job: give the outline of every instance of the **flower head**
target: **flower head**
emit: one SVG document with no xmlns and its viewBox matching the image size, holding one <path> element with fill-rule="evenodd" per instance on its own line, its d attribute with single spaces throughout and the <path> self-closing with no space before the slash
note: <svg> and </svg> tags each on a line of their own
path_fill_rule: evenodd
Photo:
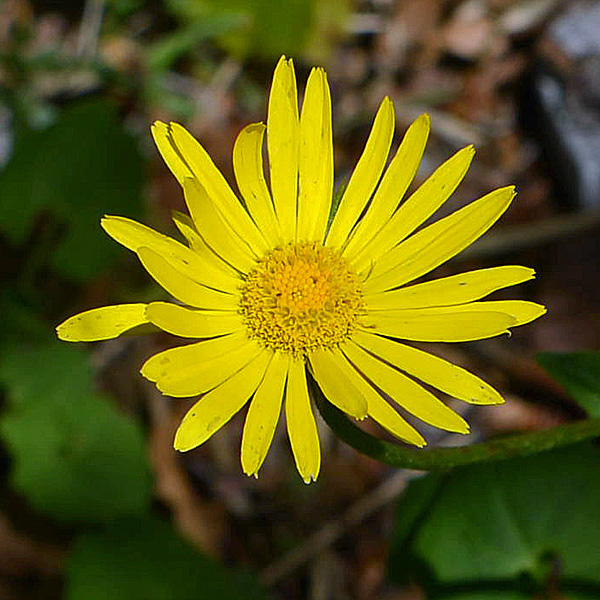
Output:
<svg viewBox="0 0 600 600">
<path fill-rule="evenodd" d="M 406 345 L 405 341 L 459 342 L 495 337 L 544 314 L 545 308 L 529 301 L 481 301 L 496 290 L 532 279 L 534 271 L 517 265 L 478 270 L 422 283 L 412 283 L 454 256 L 486 232 L 509 206 L 515 194 L 512 186 L 498 189 L 428 226 L 421 227 L 451 195 L 466 174 L 475 152 L 471 146 L 462 149 L 437 169 L 413 194 L 403 199 L 417 171 L 429 134 L 429 118 L 423 114 L 410 126 L 386 170 L 396 120 L 392 102 L 385 97 L 377 113 L 364 150 L 332 217 L 334 175 L 330 92 L 325 72 L 317 67 L 310 74 L 300 112 L 292 61 L 282 57 L 276 68 L 269 100 L 267 124 L 253 123 L 242 130 L 235 143 L 233 165 L 241 202 L 201 146 L 181 125 L 156 122 L 151 130 L 161 155 L 182 186 L 190 215 L 175 213 L 173 219 L 186 241 L 185 245 L 124 217 L 105 216 L 101 225 L 110 236 L 134 252 L 155 280 L 178 301 L 108 306 L 73 316 L 57 328 L 60 339 L 72 341 L 108 340 L 148 323 L 179 337 L 200 340 L 161 352 L 147 360 L 140 372 L 167 395 L 176 397 L 201 396 L 184 418 L 175 436 L 175 448 L 184 451 L 199 446 L 249 402 L 241 446 L 242 468 L 247 474 L 256 476 L 266 456 L 283 406 L 291 445 L 299 473 L 308 482 L 318 477 L 321 461 L 319 439 L 306 378 L 312 377 L 330 402 L 355 419 L 370 417 L 402 441 L 418 446 L 427 444 L 421 434 L 403 418 L 389 398 L 402 410 L 431 425 L 452 432 L 468 433 L 468 423 L 420 383 L 472 404 L 496 404 L 504 401 L 497 391 L 476 376 L 440 358 Z M 270 186 L 266 182 L 261 151 L 266 130 Z"/>
</svg>

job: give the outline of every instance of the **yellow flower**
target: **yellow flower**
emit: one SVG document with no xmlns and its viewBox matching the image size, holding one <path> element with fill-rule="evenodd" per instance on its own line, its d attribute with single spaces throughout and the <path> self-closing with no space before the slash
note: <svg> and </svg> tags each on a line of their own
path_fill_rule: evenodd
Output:
<svg viewBox="0 0 600 600">
<path fill-rule="evenodd" d="M 293 62 L 282 56 L 276 68 L 269 100 L 267 124 L 254 123 L 240 131 L 232 157 L 241 203 L 200 144 L 180 124 L 155 122 L 152 132 L 159 151 L 184 190 L 190 216 L 174 213 L 174 221 L 187 242 L 187 246 L 127 218 L 106 215 L 101 224 L 109 235 L 136 254 L 149 273 L 178 303 L 157 302 L 102 307 L 72 317 L 56 328 L 60 339 L 71 341 L 109 340 L 148 322 L 172 335 L 201 340 L 161 352 L 147 360 L 140 372 L 167 395 L 177 397 L 202 395 L 181 422 L 173 445 L 182 452 L 201 445 L 250 401 L 240 449 L 243 472 L 256 476 L 269 449 L 283 405 L 289 438 L 299 473 L 306 482 L 317 479 L 321 461 L 318 432 L 306 379 L 312 376 L 329 402 L 357 420 L 368 416 L 403 441 L 421 447 L 427 442 L 396 410 L 387 397 L 420 420 L 447 431 L 468 433 L 468 423 L 418 382 L 472 404 L 497 404 L 504 401 L 497 391 L 476 376 L 440 358 L 396 341 L 460 342 L 495 337 L 544 314 L 544 307 L 527 301 L 480 301 L 496 290 L 534 278 L 534 271 L 523 266 L 504 266 L 478 270 L 422 283 L 413 283 L 478 239 L 507 209 L 516 193 L 512 187 L 498 189 L 428 226 L 420 228 L 450 196 L 466 174 L 475 152 L 471 145 L 457 152 L 401 203 L 419 165 L 429 133 L 429 117 L 422 114 L 410 127 L 386 170 L 396 117 L 391 100 L 383 99 L 364 150 L 331 221 L 334 178 L 330 89 L 325 72 L 318 67 L 310 73 L 301 112 L 299 108 Z M 270 186 L 266 182 L 263 167 L 263 137 L 266 130 Z"/>
</svg>

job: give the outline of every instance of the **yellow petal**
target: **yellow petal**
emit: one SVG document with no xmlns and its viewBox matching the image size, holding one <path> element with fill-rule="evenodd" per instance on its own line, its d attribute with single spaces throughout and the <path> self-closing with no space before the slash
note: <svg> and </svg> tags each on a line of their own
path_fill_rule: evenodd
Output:
<svg viewBox="0 0 600 600">
<path fill-rule="evenodd" d="M 309 359 L 313 375 L 327 400 L 344 412 L 357 419 L 362 419 L 366 417 L 368 412 L 368 403 L 363 394 L 349 378 L 344 375 L 344 367 L 345 361 L 339 350 L 318 350 L 310 353 Z"/>
<path fill-rule="evenodd" d="M 146 319 L 162 330 L 177 336 L 189 338 L 205 338 L 228 334 L 244 328 L 240 314 L 220 311 L 201 311 L 188 309 L 177 305 L 163 302 L 154 302 L 146 306 Z"/>
<path fill-rule="evenodd" d="M 175 449 L 181 451 L 187 451 L 202 444 L 224 425 L 240 410 L 255 391 L 262 379 L 273 354 L 264 349 L 255 359 L 218 387 L 209 392 L 195 404 L 185 416 L 176 433 L 174 444 Z"/>
<path fill-rule="evenodd" d="M 56 327 L 58 338 L 64 341 L 77 341 L 86 342 L 113 339 L 138 326 L 150 323 L 145 315 L 146 304 L 126 304 L 101 307 L 80 313 L 69 318 Z"/>
<path fill-rule="evenodd" d="M 206 191 L 197 179 L 185 179 L 183 184 L 186 201 L 189 206 L 194 206 L 196 215 L 201 214 L 201 219 L 192 212 L 197 231 L 215 253 L 241 273 L 246 274 L 255 266 L 256 258 L 250 249 L 229 225 L 217 210 Z"/>
<path fill-rule="evenodd" d="M 297 90 L 293 61 L 282 56 L 275 69 L 268 105 L 267 132 L 267 141 L 272 195 L 284 242 L 295 240 L 298 178 L 299 144 L 299 124 Z"/>
<path fill-rule="evenodd" d="M 184 178 L 194 175 L 185 160 L 177 150 L 173 142 L 170 129 L 168 125 L 160 121 L 156 121 L 151 128 L 152 135 L 154 139 L 155 143 L 165 162 L 180 183 L 183 184 Z"/>
<path fill-rule="evenodd" d="M 216 387 L 236 373 L 258 355 L 263 350 L 254 340 L 244 340 L 237 347 L 224 354 L 208 358 L 194 364 L 190 363 L 189 356 L 185 356 L 183 360 L 176 362 L 172 368 L 162 374 L 155 382 L 158 389 L 166 395 L 174 397 L 187 397 L 206 392 Z"/>
<path fill-rule="evenodd" d="M 171 135 L 176 149 L 185 160 L 193 174 L 203 187 L 222 216 L 235 231 L 238 236 L 250 247 L 255 254 L 262 255 L 268 248 L 260 232 L 208 154 L 195 138 L 179 124 L 170 122 Z M 198 218 L 203 219 L 203 214 L 196 215 L 190 206 L 190 212 L 194 221 L 198 222 Z"/>
<path fill-rule="evenodd" d="M 472 161 L 475 151 L 471 145 L 458 152 L 439 167 L 399 208 L 371 240 L 371 242 L 358 251 L 351 259 L 355 269 L 362 270 L 387 253 L 415 230 L 437 211 L 440 206 L 450 197 L 465 176 Z"/>
<path fill-rule="evenodd" d="M 371 332 L 406 340 L 436 342 L 453 342 L 472 341 L 496 336 L 509 332 L 508 328 L 517 325 L 515 318 L 507 314 L 500 312 L 472 310 L 466 310 L 459 306 L 451 307 L 429 308 L 399 311 L 395 313 L 386 311 L 373 312 L 369 317 L 367 326 L 363 329 Z"/>
<path fill-rule="evenodd" d="M 427 442 L 423 436 L 413 427 L 383 398 L 378 394 L 369 400 L 369 417 L 373 418 L 377 423 L 393 435 L 403 441 L 410 444 L 421 447 L 427 446 Z"/>
<path fill-rule="evenodd" d="M 172 214 L 173 221 L 179 230 L 186 239 L 191 249 L 204 261 L 209 263 L 219 271 L 222 271 L 235 281 L 236 289 L 239 285 L 239 272 L 237 271 L 210 248 L 206 242 L 199 234 L 194 223 L 190 217 L 178 211 L 173 211 Z"/>
<path fill-rule="evenodd" d="M 275 353 L 261 383 L 258 388 L 249 406 L 244 428 L 241 447 L 241 462 L 244 473 L 256 476 L 265 459 L 271 445 L 280 414 L 290 359 L 289 354 Z"/>
<path fill-rule="evenodd" d="M 365 293 L 371 293 L 396 288 L 415 279 L 439 266 L 460 252 L 487 231 L 507 209 L 515 195 L 514 188 L 510 186 L 494 191 L 416 233 L 393 249 L 374 266 L 364 285 Z"/>
<path fill-rule="evenodd" d="M 172 370 L 182 370 L 190 368 L 197 364 L 228 353 L 241 345 L 248 339 L 245 331 L 240 331 L 235 333 L 212 339 L 173 348 L 163 351 L 149 358 L 143 365 L 140 371 L 143 376 L 150 381 L 155 382 L 164 377 Z"/>
<path fill-rule="evenodd" d="M 534 278 L 536 272 L 532 269 L 520 266 L 502 266 L 493 268 L 481 269 L 463 273 L 391 291 L 366 296 L 368 310 L 382 310 L 418 308 L 462 304 L 480 299 L 497 290 L 524 282 Z"/>
<path fill-rule="evenodd" d="M 154 251 L 193 280 L 213 288 L 233 293 L 237 293 L 242 280 L 233 277 L 212 262 L 204 259 L 196 253 L 177 241 L 137 222 L 123 217 L 111 216 L 105 216 L 101 221 L 101 225 L 110 236 L 122 245 L 136 253 L 140 248 L 145 247 Z"/>
<path fill-rule="evenodd" d="M 239 298 L 234 295 L 211 289 L 198 283 L 191 279 L 174 267 L 157 253 L 147 248 L 138 249 L 138 255 L 143 265 L 153 278 L 170 294 L 183 303 L 199 308 L 230 311 L 236 311 L 239 307 Z"/>
<path fill-rule="evenodd" d="M 420 385 L 403 374 L 367 353 L 351 341 L 342 346 L 344 354 L 353 362 L 357 369 L 361 372 L 393 400 L 398 404 L 416 417 L 429 424 L 442 429 L 459 433 L 468 433 L 469 427 L 466 421 Z"/>
<path fill-rule="evenodd" d="M 266 128 L 263 123 L 255 123 L 249 125 L 242 130 L 236 140 L 233 153 L 233 164 L 236 180 L 241 194 L 252 217 L 270 246 L 274 247 L 281 243 L 281 235 L 271 196 L 264 177 L 263 159 L 262 150 L 264 133 Z"/>
<path fill-rule="evenodd" d="M 372 239 L 389 219 L 399 204 L 416 174 L 423 155 L 429 134 L 430 124 L 428 115 L 422 114 L 411 125 L 407 131 L 400 146 L 386 171 L 370 205 L 353 232 L 344 250 L 344 255 L 352 260 L 356 253 Z"/>
<path fill-rule="evenodd" d="M 402 440 L 421 447 L 427 444 L 421 434 L 409 424 L 382 398 L 380 394 L 355 368 L 341 352 L 339 352 L 337 366 L 339 367 L 341 376 L 351 382 L 354 387 L 364 396 L 367 401 L 368 409 L 368 415 L 372 417 L 380 424 Z"/>
<path fill-rule="evenodd" d="M 334 247 L 341 247 L 370 199 L 381 176 L 387 160 L 393 136 L 395 125 L 395 115 L 393 103 L 387 96 L 382 102 L 374 121 L 373 126 L 362 155 L 355 168 L 344 193 L 327 237 L 326 245 Z"/>
<path fill-rule="evenodd" d="M 470 312 L 474 311 L 483 313 L 489 311 L 500 312 L 513 318 L 515 322 L 511 327 L 523 325 L 528 323 L 538 318 L 546 313 L 546 308 L 542 305 L 529 301 L 511 300 L 505 301 L 489 301 L 469 303 L 456 308 L 461 308 L 466 312 Z"/>
<path fill-rule="evenodd" d="M 328 220 L 333 192 L 333 183 L 334 175 L 331 104 L 331 97 L 326 75 L 323 69 L 316 68 L 311 71 L 307 84 L 300 120 L 299 179 L 297 241 L 323 241 Z"/>
<path fill-rule="evenodd" d="M 354 342 L 364 349 L 410 375 L 438 389 L 451 396 L 473 404 L 500 404 L 505 401 L 500 394 L 491 386 L 476 376 L 462 368 L 436 356 L 382 337 L 361 331 L 356 331 L 352 338 Z"/>
<path fill-rule="evenodd" d="M 193 249 L 193 241 L 198 235 L 195 224 L 189 215 L 180 211 L 174 210 L 172 212 L 172 218 L 174 223 L 182 234 L 186 239 L 190 247 Z M 191 238 L 187 235 L 191 232 L 193 232 L 193 238 Z"/>
<path fill-rule="evenodd" d="M 300 360 L 292 360 L 290 364 L 287 383 L 285 405 L 287 430 L 297 469 L 306 484 L 316 480 L 320 471 L 321 457 L 318 431 L 308 392 L 304 362 Z"/>
<path fill-rule="evenodd" d="M 136 252 L 138 248 L 143 246 L 151 248 L 160 254 L 167 255 L 178 258 L 184 263 L 188 258 L 190 250 L 175 240 L 148 227 L 134 220 L 119 216 L 106 215 L 101 220 L 101 225 L 108 235 L 131 251 Z"/>
</svg>

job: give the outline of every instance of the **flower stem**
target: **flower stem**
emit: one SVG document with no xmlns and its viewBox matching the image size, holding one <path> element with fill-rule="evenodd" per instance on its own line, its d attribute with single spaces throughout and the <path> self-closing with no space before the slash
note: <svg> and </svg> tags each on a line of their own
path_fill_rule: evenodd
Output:
<svg viewBox="0 0 600 600">
<path fill-rule="evenodd" d="M 489 462 L 534 454 L 557 447 L 571 444 L 595 437 L 600 437 L 600 418 L 588 419 L 558 426 L 548 430 L 523 433 L 461 447 L 422 449 L 414 448 L 388 442 L 377 438 L 367 433 L 354 424 L 346 415 L 326 400 L 317 386 L 313 384 L 312 391 L 318 408 L 323 418 L 333 431 L 345 442 L 360 452 L 391 466 L 417 470 L 435 470 L 482 462 Z"/>
</svg>

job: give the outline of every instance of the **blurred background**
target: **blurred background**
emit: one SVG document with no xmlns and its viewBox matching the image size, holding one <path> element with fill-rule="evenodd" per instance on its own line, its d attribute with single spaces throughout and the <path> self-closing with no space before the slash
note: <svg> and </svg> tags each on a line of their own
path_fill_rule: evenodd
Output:
<svg viewBox="0 0 600 600">
<path fill-rule="evenodd" d="M 53 326 L 76 312 L 108 304 L 166 298 L 133 257 L 104 234 L 98 223 L 104 213 L 130 216 L 173 236 L 170 211 L 184 209 L 182 192 L 150 141 L 149 126 L 155 119 L 180 121 L 194 133 L 232 183 L 231 154 L 235 137 L 245 124 L 265 119 L 267 94 L 274 65 L 281 54 L 294 57 L 301 91 L 311 65 L 325 66 L 332 87 L 337 184 L 345 182 L 360 154 L 379 102 L 387 94 L 395 101 L 400 134 L 422 111 L 431 114 L 432 134 L 416 184 L 459 148 L 473 142 L 478 151 L 469 175 L 441 212 L 443 216 L 496 187 L 514 183 L 520 193 L 509 212 L 487 236 L 435 274 L 506 264 L 535 267 L 538 279 L 496 297 L 529 299 L 548 305 L 548 315 L 507 338 L 426 348 L 479 374 L 506 395 L 507 405 L 482 409 L 453 404 L 470 419 L 473 431 L 466 439 L 425 428 L 430 443 L 453 445 L 513 432 L 549 428 L 586 413 L 572 398 L 587 399 L 590 415 L 600 399 L 599 354 L 578 352 L 599 349 L 600 95 L 600 2 L 533 0 L 0 0 L 0 600 L 48 599 L 89 600 L 287 599 L 334 600 L 505 600 L 532 598 L 600 599 L 600 462 L 596 446 L 586 444 L 533 457 L 432 476 L 388 468 L 343 445 L 320 420 L 324 465 L 318 482 L 306 487 L 296 474 L 285 432 L 281 427 L 258 480 L 244 476 L 238 463 L 243 414 L 201 448 L 182 456 L 171 449 L 172 434 L 191 402 L 165 398 L 137 373 L 145 358 L 175 343 L 167 334 L 74 346 L 56 341 Z M 552 372 L 570 372 L 557 383 L 534 359 L 542 351 Z"/>
</svg>

